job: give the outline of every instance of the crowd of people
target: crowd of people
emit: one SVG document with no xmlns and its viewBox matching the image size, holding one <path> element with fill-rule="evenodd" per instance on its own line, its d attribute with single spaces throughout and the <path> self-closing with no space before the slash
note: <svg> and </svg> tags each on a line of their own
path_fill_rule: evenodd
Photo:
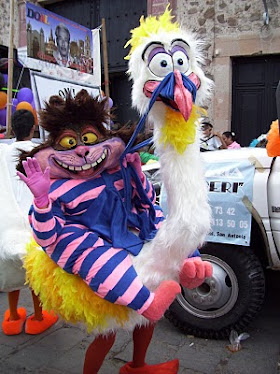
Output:
<svg viewBox="0 0 280 374">
<path fill-rule="evenodd" d="M 204 117 L 201 119 L 200 130 L 200 148 L 201 152 L 210 151 L 221 149 L 237 149 L 242 147 L 236 140 L 235 133 L 231 131 L 226 131 L 222 133 L 215 131 L 211 122 L 208 117 Z"/>
</svg>

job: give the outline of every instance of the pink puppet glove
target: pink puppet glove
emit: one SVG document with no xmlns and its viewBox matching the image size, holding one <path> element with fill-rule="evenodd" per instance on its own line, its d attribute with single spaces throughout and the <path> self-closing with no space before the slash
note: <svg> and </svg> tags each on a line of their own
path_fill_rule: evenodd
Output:
<svg viewBox="0 0 280 374">
<path fill-rule="evenodd" d="M 136 152 L 135 153 L 131 153 L 127 154 L 125 160 L 126 158 L 127 163 L 130 163 L 135 169 L 142 183 L 144 182 L 144 177 L 145 179 L 144 173 L 142 172 L 140 155 Z"/>
<path fill-rule="evenodd" d="M 49 202 L 48 194 L 50 187 L 50 169 L 48 166 L 44 172 L 43 172 L 38 162 L 35 158 L 27 158 L 27 160 L 22 162 L 26 175 L 26 176 L 18 171 L 17 174 L 20 178 L 20 179 L 24 181 L 34 196 L 34 201 L 35 205 L 39 208 L 44 208 L 48 206 Z"/>
<path fill-rule="evenodd" d="M 186 288 L 191 289 L 195 288 L 201 285 L 204 281 L 206 277 L 211 277 L 213 272 L 212 266 L 210 262 L 206 261 L 202 261 L 202 260 L 198 255 L 197 257 L 188 258 L 184 262 L 182 269 L 180 273 L 180 282 L 182 286 Z"/>
</svg>

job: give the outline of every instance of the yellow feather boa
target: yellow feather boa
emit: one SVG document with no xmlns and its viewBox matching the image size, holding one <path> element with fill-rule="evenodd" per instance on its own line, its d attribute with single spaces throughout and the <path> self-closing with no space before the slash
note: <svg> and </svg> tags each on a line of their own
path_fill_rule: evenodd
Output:
<svg viewBox="0 0 280 374">
<path fill-rule="evenodd" d="M 130 312 L 128 308 L 120 305 L 113 304 L 97 296 L 83 280 L 78 276 L 67 273 L 54 262 L 48 256 L 37 244 L 33 239 L 27 246 L 27 254 L 25 258 L 24 265 L 26 272 L 26 281 L 39 297 L 44 308 L 49 311 L 52 310 L 61 316 L 66 322 L 77 323 L 81 322 L 86 325 L 88 332 L 95 330 L 101 334 L 106 328 L 108 320 L 113 318 L 122 327 L 128 319 Z"/>
<path fill-rule="evenodd" d="M 182 154 L 184 153 L 188 145 L 194 143 L 196 134 L 196 124 L 203 111 L 203 109 L 194 105 L 193 104 L 191 113 L 188 121 L 185 121 L 181 113 L 175 111 L 167 107 L 166 110 L 165 123 L 161 131 L 161 136 L 160 141 L 164 143 L 163 145 L 172 144 L 177 153 Z"/>
</svg>

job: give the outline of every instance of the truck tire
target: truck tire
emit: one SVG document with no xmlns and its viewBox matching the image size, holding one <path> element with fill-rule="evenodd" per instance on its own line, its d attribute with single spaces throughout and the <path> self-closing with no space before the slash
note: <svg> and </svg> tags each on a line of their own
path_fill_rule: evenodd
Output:
<svg viewBox="0 0 280 374">
<path fill-rule="evenodd" d="M 260 311 L 264 300 L 265 290 L 265 281 L 264 272 L 260 262 L 256 255 L 253 253 L 252 248 L 212 243 L 208 243 L 200 251 L 203 259 L 211 262 L 213 267 L 213 277 L 207 278 L 203 284 L 197 288 L 192 290 L 186 289 L 182 287 L 182 292 L 176 299 L 165 314 L 166 318 L 173 324 L 185 333 L 203 338 L 218 339 L 228 338 L 232 329 L 239 333 L 244 332 L 244 330 Z"/>
</svg>

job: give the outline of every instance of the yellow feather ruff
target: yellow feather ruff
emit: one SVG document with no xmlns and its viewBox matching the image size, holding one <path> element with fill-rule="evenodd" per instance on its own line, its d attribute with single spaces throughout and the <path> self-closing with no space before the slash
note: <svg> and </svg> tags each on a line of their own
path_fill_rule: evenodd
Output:
<svg viewBox="0 0 280 374">
<path fill-rule="evenodd" d="M 101 333 L 108 327 L 107 324 L 108 319 L 115 319 L 120 326 L 124 326 L 129 317 L 130 312 L 128 308 L 120 305 L 113 304 L 97 296 L 83 280 L 79 276 L 69 274 L 62 269 L 53 261 L 48 256 L 37 244 L 33 239 L 27 246 L 27 254 L 25 258 L 24 265 L 26 272 L 26 281 L 39 297 L 44 308 L 49 311 L 52 310 L 61 316 L 66 322 L 77 323 L 84 323 L 89 333 L 94 330 Z"/>
<path fill-rule="evenodd" d="M 273 157 L 280 156 L 280 142 L 279 125 L 278 120 L 272 122 L 271 127 L 267 136 L 267 142 L 268 140 L 266 147 L 268 156 Z"/>
<path fill-rule="evenodd" d="M 169 10 L 169 4 L 168 4 L 163 14 L 157 18 L 156 16 L 148 16 L 145 20 L 143 15 L 140 19 L 140 26 L 134 28 L 131 32 L 132 38 L 125 44 L 124 49 L 130 45 L 131 49 L 128 55 L 123 59 L 129 60 L 132 53 L 143 41 L 143 38 L 149 37 L 151 35 L 163 31 L 169 32 L 172 31 L 178 31 L 180 25 L 176 22 L 172 22 L 173 16 L 171 16 L 171 10 Z"/>
<path fill-rule="evenodd" d="M 186 122 L 181 114 L 169 108 L 166 108 L 166 112 L 165 123 L 161 131 L 161 136 L 160 141 L 164 143 L 164 145 L 171 144 L 177 152 L 177 153 L 182 154 L 184 153 L 188 145 L 194 143 L 196 134 L 196 124 L 201 114 L 200 108 L 194 105 L 193 105 L 190 117 Z"/>
</svg>

